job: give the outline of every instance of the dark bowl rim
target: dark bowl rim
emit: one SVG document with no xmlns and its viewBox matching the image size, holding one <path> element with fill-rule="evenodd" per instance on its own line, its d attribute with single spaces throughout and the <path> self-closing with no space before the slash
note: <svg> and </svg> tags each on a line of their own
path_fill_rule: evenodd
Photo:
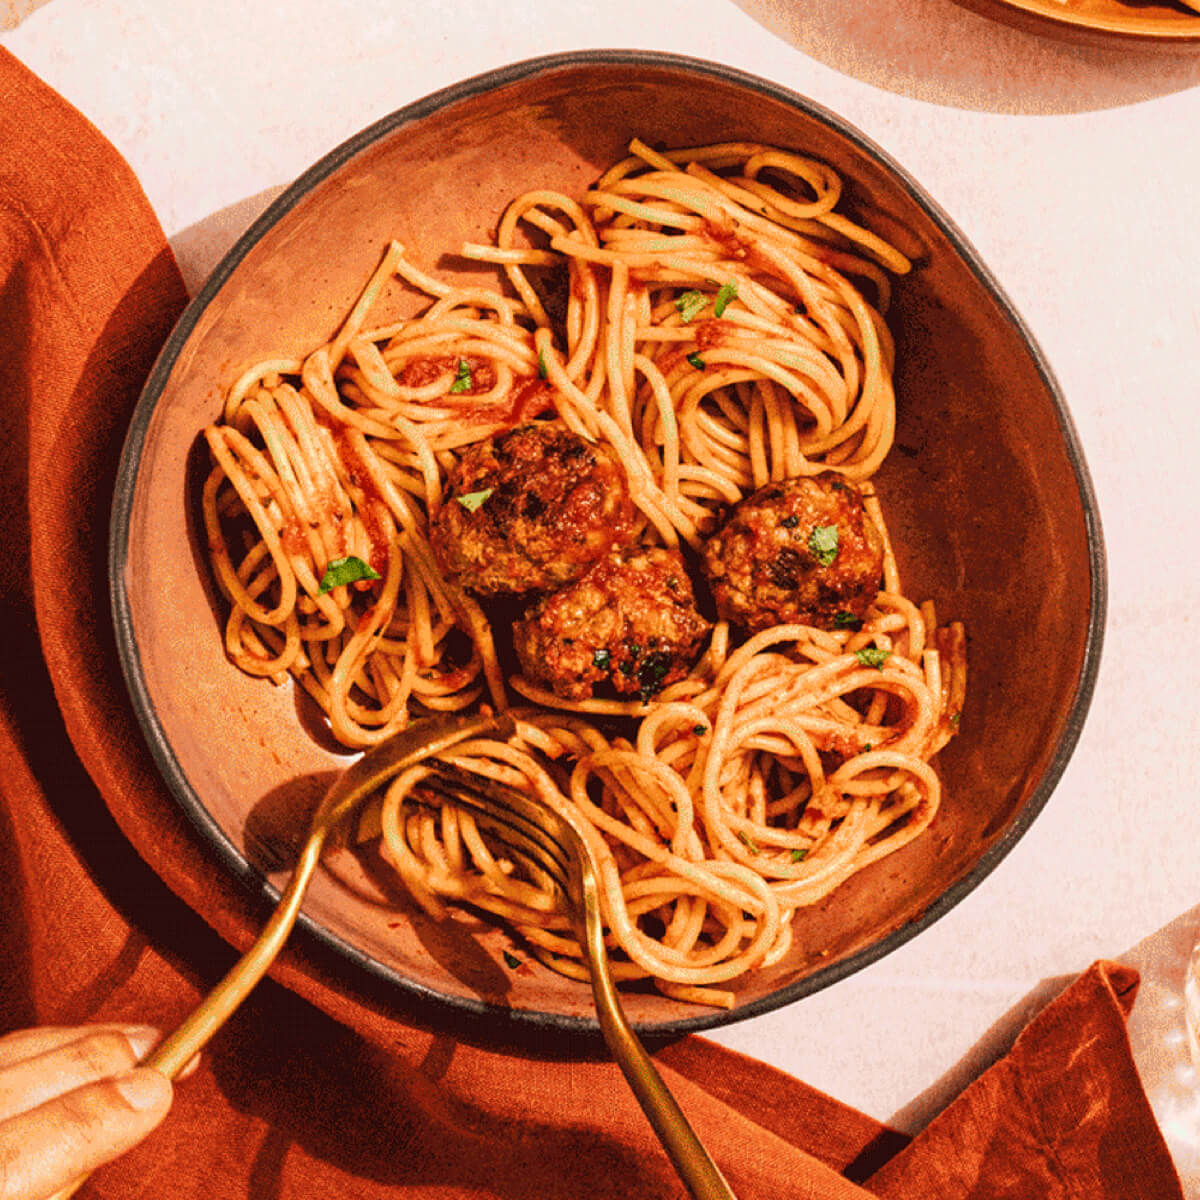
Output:
<svg viewBox="0 0 1200 1200">
<path fill-rule="evenodd" d="M 1091 606 L 1081 669 L 1069 714 L 1044 774 L 1012 824 L 963 877 L 956 881 L 918 916 L 864 949 L 734 1010 L 700 1011 L 694 1016 L 637 1026 L 644 1037 L 669 1038 L 737 1022 L 778 1009 L 843 979 L 892 952 L 945 915 L 982 882 L 1017 843 L 1046 804 L 1078 742 L 1094 692 L 1103 637 L 1107 595 L 1104 544 L 1094 489 L 1065 399 L 1046 358 L 1023 319 L 963 233 L 908 172 L 870 138 L 831 110 L 774 82 L 720 63 L 667 52 L 625 49 L 597 49 L 540 55 L 482 73 L 434 92 L 383 117 L 335 147 L 304 172 L 268 206 L 224 256 L 179 319 L 157 357 L 135 409 L 121 455 L 110 521 L 108 561 L 110 600 L 120 662 L 142 732 L 162 777 L 198 832 L 237 879 L 265 905 L 276 903 L 280 892 L 251 864 L 214 820 L 184 774 L 155 710 L 143 673 L 124 582 L 129 550 L 130 519 L 143 449 L 153 414 L 181 351 L 210 302 L 262 236 L 333 172 L 384 136 L 449 105 L 537 75 L 591 66 L 659 68 L 705 76 L 759 92 L 831 128 L 884 167 L 938 226 L 1020 334 L 1053 401 L 1083 507 L 1091 573 Z M 408 979 L 302 913 L 297 924 L 320 945 L 363 974 L 368 986 L 389 985 L 411 1001 L 459 1020 L 482 1021 L 492 1035 L 517 1035 L 532 1028 L 568 1035 L 599 1036 L 596 1019 L 505 1007 L 445 993 Z"/>
</svg>

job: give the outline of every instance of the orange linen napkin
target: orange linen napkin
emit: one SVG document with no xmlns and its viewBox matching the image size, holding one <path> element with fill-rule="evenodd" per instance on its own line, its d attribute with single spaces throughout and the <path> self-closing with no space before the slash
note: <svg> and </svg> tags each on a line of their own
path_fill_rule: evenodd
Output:
<svg viewBox="0 0 1200 1200">
<path fill-rule="evenodd" d="M 96 129 L 0 49 L 0 619 L 4 633 L 0 694 L 0 1031 L 29 1024 L 118 1019 L 171 1023 L 183 1017 L 265 918 L 200 845 L 154 771 L 125 694 L 109 623 L 104 557 L 110 496 L 124 429 L 155 354 L 186 300 L 161 229 L 129 168 Z M 310 940 L 296 938 L 274 973 L 211 1045 L 199 1074 L 180 1086 L 172 1114 L 147 1142 L 91 1178 L 84 1195 L 107 1200 L 377 1197 L 482 1198 L 678 1197 L 683 1192 L 615 1066 L 570 1044 L 488 1045 L 477 1028 L 455 1028 L 352 977 Z M 743 1200 L 998 1197 L 1169 1200 L 1182 1194 L 1129 1055 L 1123 1022 L 1137 986 L 1134 972 L 1097 964 L 1031 1025 L 1013 1051 L 913 1142 L 779 1072 L 694 1037 L 658 1053 L 664 1076 Z"/>
</svg>

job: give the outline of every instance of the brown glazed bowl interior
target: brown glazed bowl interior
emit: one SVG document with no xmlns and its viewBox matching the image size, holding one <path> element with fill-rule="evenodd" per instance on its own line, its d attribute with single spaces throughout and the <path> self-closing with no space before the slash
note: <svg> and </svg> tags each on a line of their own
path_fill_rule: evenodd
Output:
<svg viewBox="0 0 1200 1200">
<path fill-rule="evenodd" d="M 331 337 L 390 238 L 401 241 L 418 264 L 454 277 L 486 270 L 454 257 L 463 240 L 485 240 L 510 198 L 535 186 L 580 194 L 634 137 L 674 146 L 749 139 L 793 148 L 833 164 L 847 182 L 846 210 L 898 243 L 918 264 L 898 285 L 889 319 L 897 340 L 898 443 L 877 479 L 909 596 L 936 599 L 941 620 L 962 619 L 969 633 L 969 685 L 960 734 L 940 757 L 946 799 L 932 829 L 900 852 L 873 865 L 796 919 L 794 945 L 783 961 L 736 984 L 736 1007 L 715 1012 L 635 989 L 626 996 L 629 1016 L 645 1033 L 673 1033 L 736 1021 L 818 990 L 902 944 L 953 906 L 1004 858 L 1044 805 L 1077 740 L 1094 684 L 1103 623 L 1103 552 L 1093 493 L 1064 402 L 1037 346 L 968 243 L 911 178 L 845 122 L 777 85 L 710 63 L 644 52 L 586 52 L 535 59 L 468 81 L 398 111 L 331 153 L 284 193 L 235 246 L 182 317 L 154 369 L 130 430 L 115 501 L 110 563 L 117 635 L 134 704 L 165 779 L 200 831 L 246 886 L 273 897 L 315 799 L 350 756 L 327 742 L 301 689 L 245 677 L 224 658 L 221 615 L 206 563 L 197 499 L 206 461 L 200 430 L 219 415 L 224 390 L 247 365 L 266 356 L 300 356 Z M 381 979 L 398 1008 L 419 997 L 510 1029 L 531 1024 L 571 1031 L 595 1030 L 589 990 L 533 964 L 509 969 L 510 933 L 466 915 L 437 923 L 414 910 L 372 859 L 345 850 L 313 882 L 301 925 L 344 957 L 345 969 Z"/>
<path fill-rule="evenodd" d="M 1200 13 L 1190 8 L 1181 0 L 958 0 L 963 6 L 1036 34 L 1056 34 L 1094 43 L 1137 39 L 1143 42 L 1176 45 L 1200 42 Z"/>
</svg>

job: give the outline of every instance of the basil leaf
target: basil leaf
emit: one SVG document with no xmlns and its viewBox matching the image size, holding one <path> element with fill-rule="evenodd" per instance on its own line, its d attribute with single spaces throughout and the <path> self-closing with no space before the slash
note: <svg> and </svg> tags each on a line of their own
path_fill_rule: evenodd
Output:
<svg viewBox="0 0 1200 1200">
<path fill-rule="evenodd" d="M 473 385 L 472 373 L 468 362 L 464 359 L 460 359 L 458 363 L 455 377 L 449 389 L 449 393 L 461 393 L 470 390 Z"/>
<path fill-rule="evenodd" d="M 808 548 L 821 566 L 828 566 L 832 564 L 838 555 L 838 527 L 835 525 L 819 526 L 813 528 L 808 541 Z"/>
<path fill-rule="evenodd" d="M 735 282 L 726 282 L 718 291 L 714 304 L 714 316 L 720 318 L 726 309 L 729 302 L 737 296 L 737 286 Z"/>
<path fill-rule="evenodd" d="M 470 512 L 476 512 L 493 493 L 495 489 L 491 487 L 454 497 L 460 505 Z"/>
<path fill-rule="evenodd" d="M 862 665 L 882 669 L 883 665 L 891 655 L 891 651 L 873 647 L 865 647 L 855 652 L 855 656 Z"/>
<path fill-rule="evenodd" d="M 705 363 L 698 353 L 692 353 L 687 356 L 686 361 L 693 367 L 698 370 L 705 370 Z"/>
<path fill-rule="evenodd" d="M 380 574 L 358 556 L 349 556 L 333 560 L 329 563 L 319 585 L 319 594 L 325 594 L 337 587 L 346 585 L 362 580 L 381 579 Z"/>
<path fill-rule="evenodd" d="M 675 305 L 683 323 L 690 323 L 709 302 L 706 293 L 696 290 L 689 290 L 684 292 L 676 298 Z"/>
</svg>

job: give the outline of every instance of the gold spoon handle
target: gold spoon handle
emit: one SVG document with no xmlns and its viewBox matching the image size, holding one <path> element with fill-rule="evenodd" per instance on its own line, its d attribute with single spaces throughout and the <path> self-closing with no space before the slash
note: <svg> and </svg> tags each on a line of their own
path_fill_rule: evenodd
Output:
<svg viewBox="0 0 1200 1200">
<path fill-rule="evenodd" d="M 190 1015 L 139 1064 L 154 1068 L 173 1079 L 211 1039 L 263 977 L 283 947 L 297 919 L 308 884 L 318 863 L 327 831 L 322 829 L 313 833 L 305 844 L 295 870 L 270 919 L 257 939 Z M 69 1200 L 89 1177 L 86 1173 L 54 1195 L 50 1200 Z"/>
<path fill-rule="evenodd" d="M 172 1078 L 205 1046 L 265 975 L 285 944 L 297 920 L 307 887 L 320 859 L 327 831 L 321 829 L 314 832 L 305 843 L 293 873 L 272 915 L 258 938 L 188 1017 L 147 1056 L 142 1065 L 155 1068 Z"/>
</svg>

